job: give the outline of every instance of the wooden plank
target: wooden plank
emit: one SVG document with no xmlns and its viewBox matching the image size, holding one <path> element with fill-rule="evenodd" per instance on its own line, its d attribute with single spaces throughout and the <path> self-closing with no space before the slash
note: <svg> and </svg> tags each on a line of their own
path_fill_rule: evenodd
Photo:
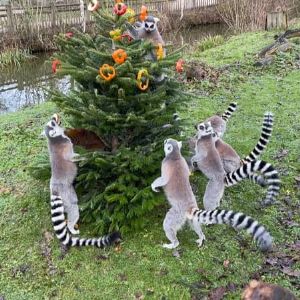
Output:
<svg viewBox="0 0 300 300">
<path fill-rule="evenodd" d="M 287 27 L 287 14 L 284 12 L 269 12 L 268 14 L 267 12 L 266 28 L 267 30 L 278 29 L 286 29 Z"/>
</svg>

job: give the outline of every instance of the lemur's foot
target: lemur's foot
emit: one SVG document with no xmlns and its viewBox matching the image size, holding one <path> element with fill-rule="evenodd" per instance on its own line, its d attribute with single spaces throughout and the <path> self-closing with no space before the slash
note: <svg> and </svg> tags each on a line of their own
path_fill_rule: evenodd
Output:
<svg viewBox="0 0 300 300">
<path fill-rule="evenodd" d="M 168 244 L 163 244 L 162 247 L 168 249 L 175 249 L 179 244 L 178 240 L 177 242 L 172 243 Z"/>
<path fill-rule="evenodd" d="M 203 236 L 203 237 L 196 240 L 196 242 L 199 248 L 200 247 L 202 246 L 204 239 L 205 241 L 205 236 Z"/>
<path fill-rule="evenodd" d="M 68 228 L 71 234 L 73 235 L 77 235 L 81 232 L 77 229 L 77 231 L 74 227 L 76 226 L 72 227 L 69 227 L 68 225 Z M 78 229 L 78 224 L 77 227 Z"/>
</svg>

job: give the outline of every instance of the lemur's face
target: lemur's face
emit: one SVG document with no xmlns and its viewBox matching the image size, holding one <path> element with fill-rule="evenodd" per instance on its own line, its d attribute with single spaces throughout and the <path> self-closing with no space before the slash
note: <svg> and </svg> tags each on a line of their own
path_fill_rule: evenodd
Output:
<svg viewBox="0 0 300 300">
<path fill-rule="evenodd" d="M 144 24 L 145 31 L 149 33 L 155 30 L 156 28 L 156 23 L 153 21 L 145 21 Z"/>
<path fill-rule="evenodd" d="M 63 128 L 59 125 L 61 124 L 59 116 L 56 114 L 54 114 L 49 122 L 47 123 L 45 128 L 44 133 L 47 137 L 49 140 L 70 141 L 70 140 L 64 133 L 64 128 Z"/>
<path fill-rule="evenodd" d="M 182 146 L 182 142 L 178 142 L 177 140 L 173 139 L 169 138 L 171 139 L 166 139 L 164 142 L 164 151 L 166 156 L 173 152 L 174 151 L 180 152 Z"/>
<path fill-rule="evenodd" d="M 211 122 L 208 122 L 204 123 L 200 123 L 196 125 L 197 132 L 197 136 L 199 140 L 202 137 L 212 135 L 210 136 L 216 137 L 216 135 L 214 131 L 212 125 L 211 127 Z"/>
</svg>

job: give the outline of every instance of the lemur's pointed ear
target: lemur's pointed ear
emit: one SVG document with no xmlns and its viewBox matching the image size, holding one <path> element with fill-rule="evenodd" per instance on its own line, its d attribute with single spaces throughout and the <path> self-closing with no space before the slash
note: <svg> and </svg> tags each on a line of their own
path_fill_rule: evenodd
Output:
<svg viewBox="0 0 300 300">
<path fill-rule="evenodd" d="M 178 145 L 179 149 L 183 148 L 182 147 L 182 141 L 181 141 L 177 143 L 179 144 Z"/>
<path fill-rule="evenodd" d="M 61 121 L 59 116 L 56 112 L 52 117 L 53 120 L 59 125 Z"/>
<path fill-rule="evenodd" d="M 154 22 L 157 24 L 160 20 L 159 18 L 155 17 L 154 18 Z"/>
</svg>

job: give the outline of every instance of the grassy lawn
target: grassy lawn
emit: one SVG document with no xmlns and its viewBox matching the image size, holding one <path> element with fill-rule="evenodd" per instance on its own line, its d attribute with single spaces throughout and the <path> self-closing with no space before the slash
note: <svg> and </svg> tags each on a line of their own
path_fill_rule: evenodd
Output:
<svg viewBox="0 0 300 300">
<path fill-rule="evenodd" d="M 194 100 L 179 113 L 186 123 L 186 137 L 193 133 L 193 124 L 217 112 L 222 112 L 231 101 L 238 101 L 238 110 L 229 121 L 225 141 L 231 144 L 243 158 L 252 149 L 259 137 L 264 111 L 272 111 L 275 116 L 273 135 L 270 143 L 262 158 L 272 163 L 280 171 L 282 186 L 278 204 L 264 209 L 258 209 L 258 202 L 265 196 L 265 191 L 249 182 L 244 182 L 225 191 L 222 207 L 241 211 L 254 217 L 267 227 L 274 238 L 274 252 L 267 254 L 260 253 L 250 237 L 242 232 L 238 233 L 226 226 L 205 226 L 206 241 L 202 248 L 198 249 L 195 242 L 196 236 L 187 227 L 179 233 L 180 257 L 174 257 L 172 251 L 165 250 L 160 245 L 166 241 L 162 227 L 166 207 L 159 208 L 151 215 L 144 231 L 126 235 L 120 249 L 101 250 L 92 248 L 72 249 L 63 257 L 58 242 L 53 235 L 50 219 L 48 184 L 34 180 L 29 176 L 27 167 L 46 147 L 46 141 L 38 137 L 55 108 L 51 102 L 0 117 L 0 224 L 1 228 L 0 243 L 0 298 L 19 300 L 24 299 L 200 299 L 217 291 L 221 287 L 225 287 L 224 299 L 239 299 L 243 287 L 253 278 L 282 285 L 300 296 L 299 273 L 300 263 L 295 242 L 300 240 L 300 220 L 299 181 L 297 187 L 295 177 L 299 176 L 300 166 L 299 158 L 300 140 L 300 71 L 293 64 L 293 54 L 281 54 L 274 64 L 262 70 L 253 68 L 254 54 L 272 40 L 272 33 L 246 33 L 232 38 L 221 46 L 192 54 L 197 58 L 215 67 L 240 62 L 222 73 L 216 87 L 207 81 L 188 85 L 190 92 L 195 94 Z M 206 179 L 196 173 L 191 179 L 201 205 Z M 88 226 L 81 224 L 81 235 L 90 236 Z"/>
</svg>

